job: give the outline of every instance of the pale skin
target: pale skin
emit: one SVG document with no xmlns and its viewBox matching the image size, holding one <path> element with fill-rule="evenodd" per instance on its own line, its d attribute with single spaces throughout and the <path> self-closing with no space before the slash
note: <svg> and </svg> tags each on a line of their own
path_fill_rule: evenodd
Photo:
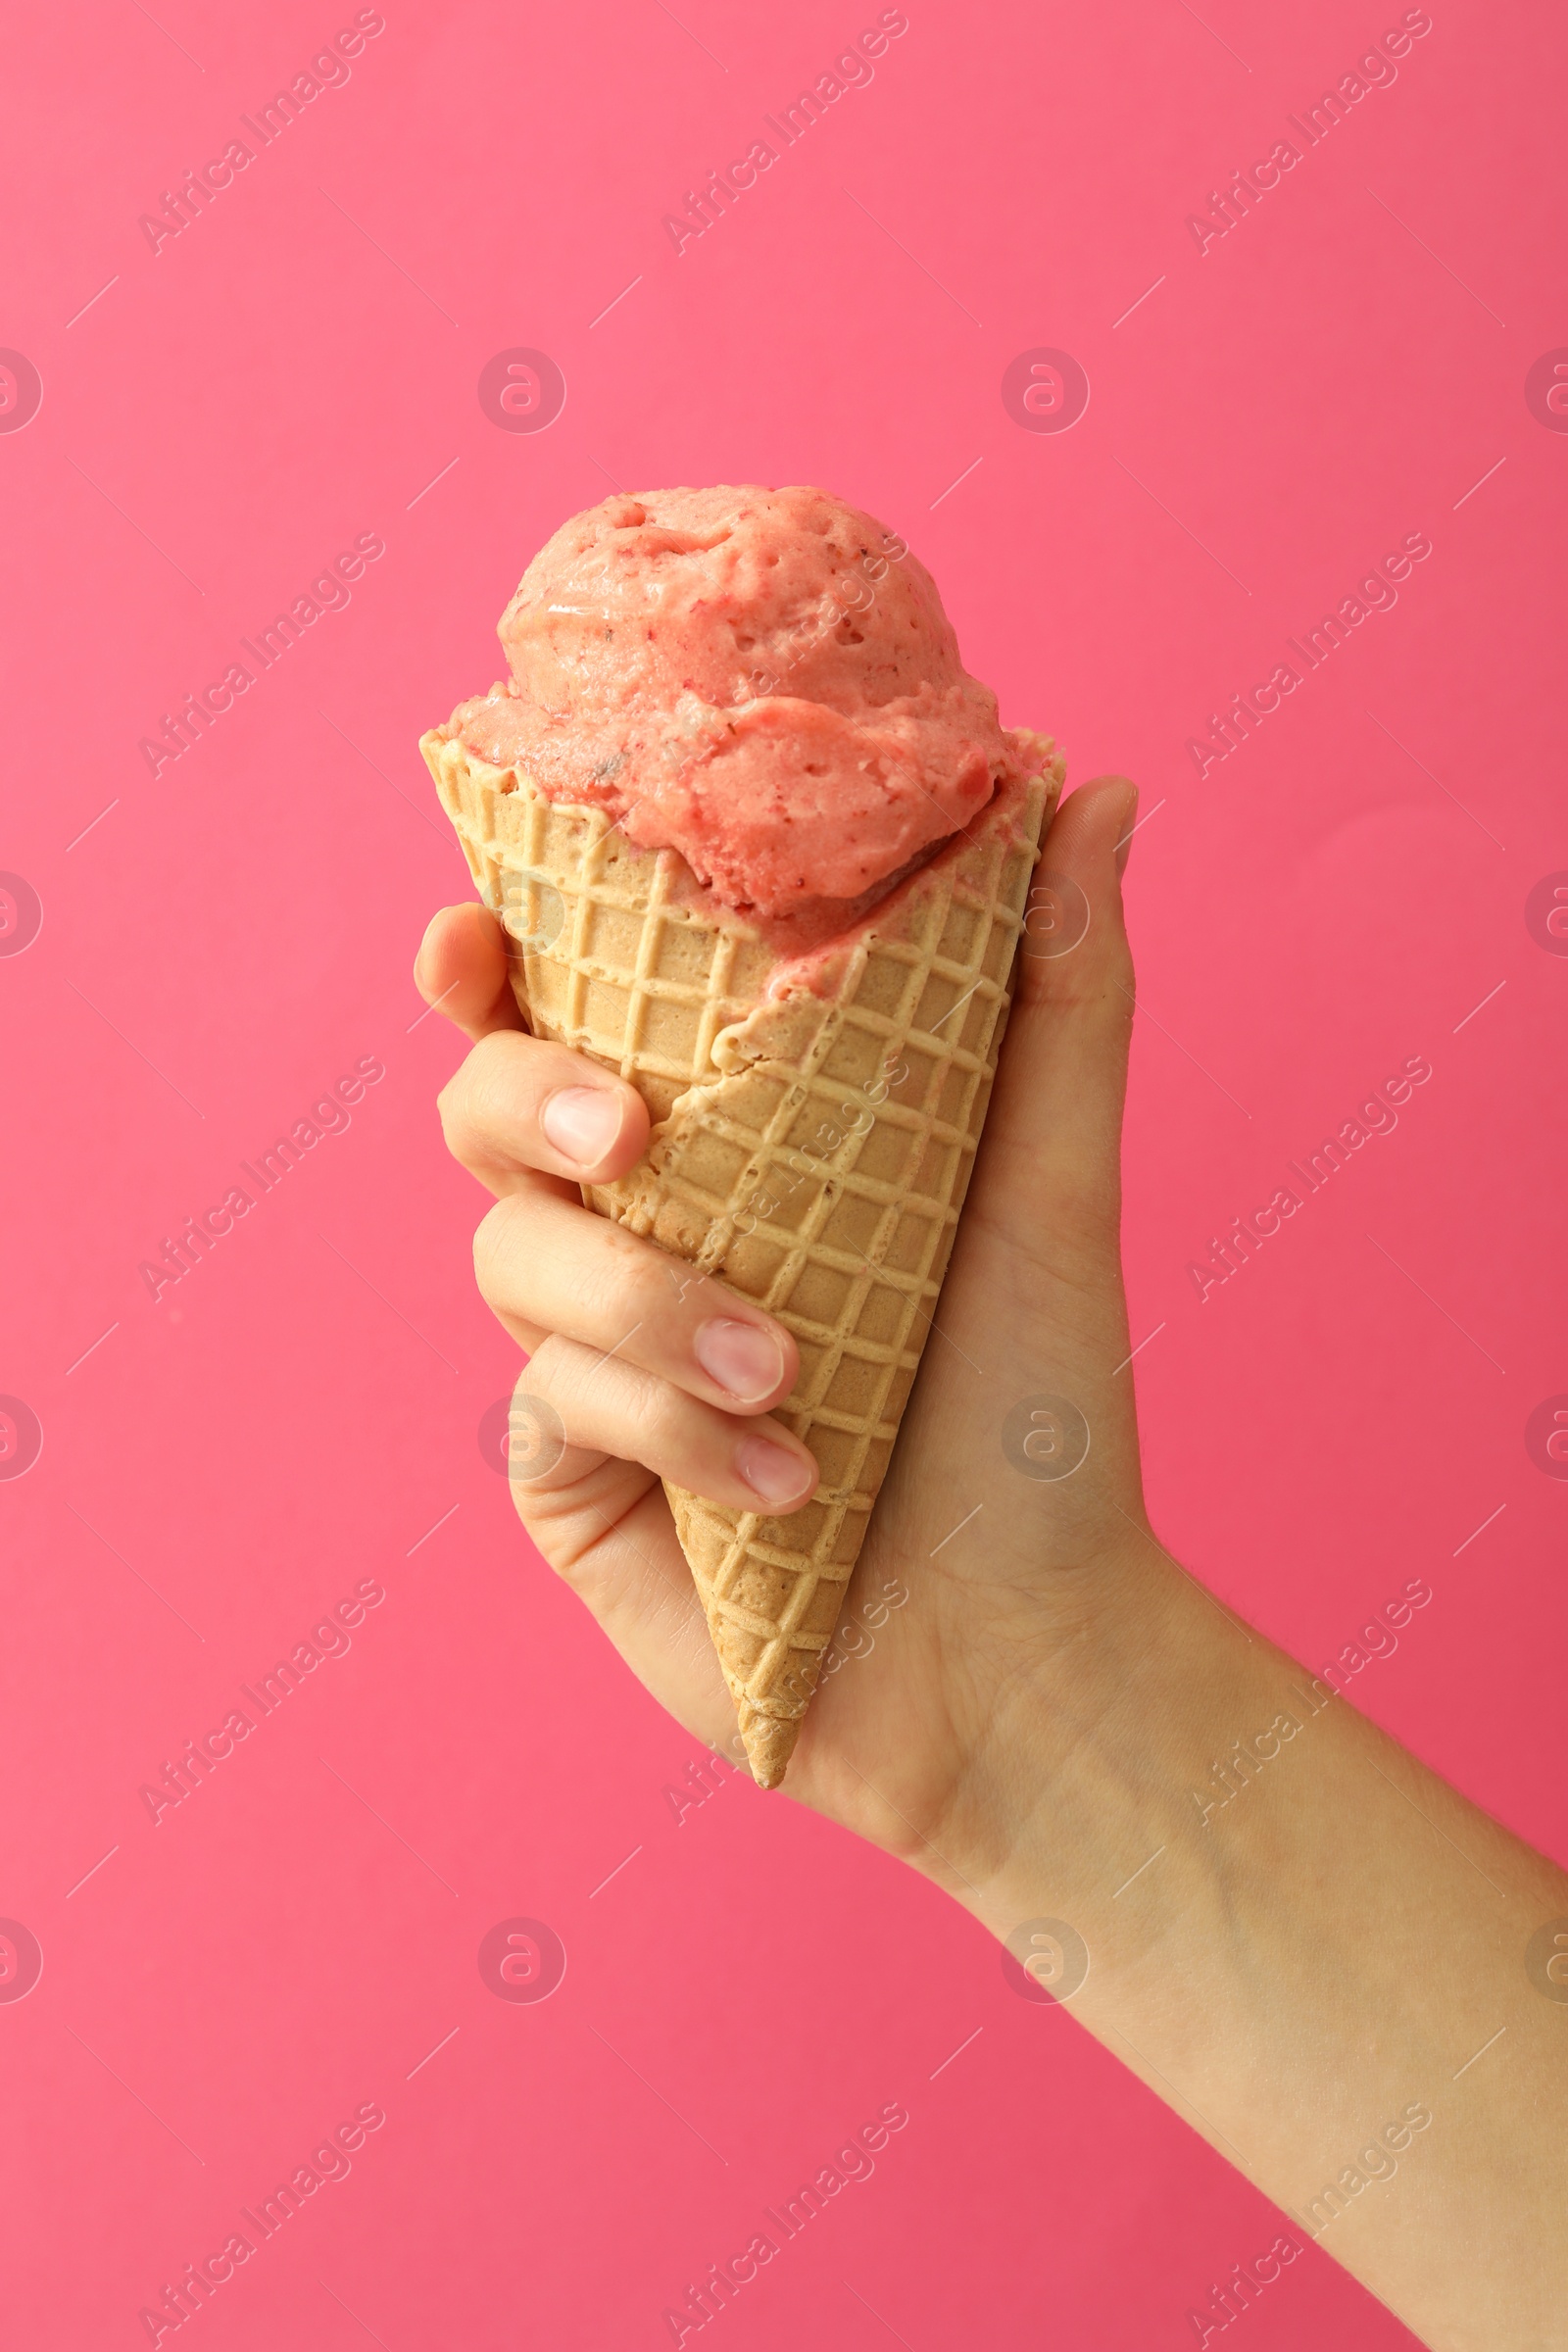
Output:
<svg viewBox="0 0 1568 2352">
<path fill-rule="evenodd" d="M 1119 1250 L 1119 1147 L 1134 988 L 1119 887 L 1136 805 L 1131 785 L 1111 777 L 1072 794 L 1054 819 L 1046 861 L 1085 893 L 1091 926 L 1070 955 L 1023 956 L 993 1105 L 935 1324 L 846 1606 L 878 1619 L 874 1643 L 824 1681 L 801 1733 L 785 1792 L 918 1869 L 1004 1940 L 1032 1922 L 1068 1923 L 1091 1962 L 1070 2002 L 1077 2019 L 1261 2189 L 1329 2252 L 1437 2352 L 1544 2352 L 1568 2342 L 1568 1879 L 1373 1726 L 1226 1611 L 1163 1549 L 1146 1517 Z M 734 1716 L 660 1482 L 665 1477 L 724 1503 L 784 1512 L 810 1492 L 810 1458 L 773 1414 L 796 1378 L 794 1341 L 764 1311 L 585 1209 L 577 1188 L 629 1170 L 647 1144 L 648 1115 L 635 1091 L 596 1064 L 523 1032 L 497 923 L 471 904 L 436 915 L 415 966 L 417 986 L 473 1043 L 439 1103 L 450 1150 L 496 1199 L 474 1242 L 482 1294 L 529 1359 L 520 1387 L 560 1415 L 567 1450 L 542 1477 L 512 1481 L 524 1527 L 656 1697 L 709 1747 L 734 1754 Z M 1093 1433 L 1088 1456 L 1068 1478 L 1040 1481 L 1010 1466 L 1000 1434 L 1013 1403 L 1038 1394 L 1071 1398 Z M 1290 2274 L 1252 2230 L 1212 2279 L 1171 2280 L 1193 2341 L 1217 2342 L 1225 2320 Z M 1211 1770 L 1243 1741 L 1258 1762 L 1231 1768 L 1232 1802 Z M 1034 1946 L 1041 1982 L 1067 1984 L 1050 1937 Z"/>
</svg>

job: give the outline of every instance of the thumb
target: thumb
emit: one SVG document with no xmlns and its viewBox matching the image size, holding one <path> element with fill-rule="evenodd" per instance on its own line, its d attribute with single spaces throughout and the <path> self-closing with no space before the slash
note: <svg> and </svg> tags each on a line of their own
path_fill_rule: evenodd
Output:
<svg viewBox="0 0 1568 2352">
<path fill-rule="evenodd" d="M 1082 786 L 1060 806 L 1047 836 L 1030 894 L 1014 975 L 1014 1000 L 985 1134 L 983 1167 L 988 1208 L 1002 1226 L 1037 1242 L 1048 1234 L 1053 1256 L 1069 1280 L 1095 1286 L 1109 1278 L 1119 1289 L 1120 1136 L 1134 1001 L 1134 974 L 1123 918 L 1120 873 L 1135 817 L 1137 790 L 1125 777 L 1105 777 Z"/>
</svg>

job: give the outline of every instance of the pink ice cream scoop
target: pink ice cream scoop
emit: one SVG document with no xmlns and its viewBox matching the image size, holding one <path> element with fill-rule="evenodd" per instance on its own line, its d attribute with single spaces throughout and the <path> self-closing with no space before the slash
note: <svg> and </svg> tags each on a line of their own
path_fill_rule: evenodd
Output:
<svg viewBox="0 0 1568 2352">
<path fill-rule="evenodd" d="M 827 901 L 856 915 L 978 813 L 1003 781 L 1024 771 L 990 691 L 967 674 L 931 577 L 901 542 L 868 516 L 815 488 L 741 485 L 614 496 L 564 524 L 532 561 L 499 626 L 513 676 L 456 710 L 452 725 L 468 751 L 499 766 L 517 766 L 551 800 L 604 808 L 639 847 L 674 850 L 720 903 L 768 922 Z"/>
</svg>

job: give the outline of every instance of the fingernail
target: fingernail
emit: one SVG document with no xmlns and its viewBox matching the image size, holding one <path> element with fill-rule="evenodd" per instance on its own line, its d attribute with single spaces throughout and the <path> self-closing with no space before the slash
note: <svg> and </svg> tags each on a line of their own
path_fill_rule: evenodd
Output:
<svg viewBox="0 0 1568 2352">
<path fill-rule="evenodd" d="M 573 1087 L 559 1091 L 548 1098 L 540 1112 L 540 1126 L 548 1142 L 564 1156 L 586 1167 L 603 1160 L 620 1132 L 622 1110 L 619 1099 L 608 1090 L 592 1087 Z"/>
<path fill-rule="evenodd" d="M 741 1477 L 766 1502 L 779 1506 L 803 1498 L 816 1484 L 815 1464 L 806 1464 L 793 1452 L 765 1438 L 755 1437 L 745 1440 L 738 1448 L 735 1459 Z"/>
<path fill-rule="evenodd" d="M 1123 874 L 1130 855 L 1133 833 L 1136 823 L 1140 796 L 1138 787 L 1134 786 L 1125 807 L 1120 822 L 1115 857 L 1118 875 Z"/>
<path fill-rule="evenodd" d="M 782 1351 L 773 1336 L 760 1326 L 737 1319 L 717 1318 L 701 1324 L 693 1337 L 693 1351 L 702 1369 L 740 1402 L 757 1402 L 776 1390 L 785 1368 Z"/>
</svg>

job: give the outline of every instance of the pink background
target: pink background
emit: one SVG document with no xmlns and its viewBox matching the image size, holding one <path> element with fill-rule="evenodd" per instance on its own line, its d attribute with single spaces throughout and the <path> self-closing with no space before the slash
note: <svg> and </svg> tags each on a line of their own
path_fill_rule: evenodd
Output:
<svg viewBox="0 0 1568 2352">
<path fill-rule="evenodd" d="M 161 2 L 24 13 L 3 172 L 13 262 L 0 338 L 40 371 L 42 409 L 0 445 L 9 756 L 0 864 L 38 894 L 42 930 L 0 964 L 8 1048 L 1 1382 L 42 1424 L 37 1463 L 2 1483 L 5 1837 L 0 1910 L 42 1945 L 41 1981 L 0 2013 L 7 2307 L 15 2339 L 74 2351 L 148 2340 L 137 2316 L 365 2102 L 388 2120 L 203 2312 L 207 2347 L 634 2347 L 670 2341 L 661 2315 L 888 2101 L 910 2115 L 878 2160 L 712 2324 L 732 2349 L 1023 2343 L 1146 2352 L 1194 2340 L 1186 2310 L 1280 2227 L 1272 2208 L 1058 2011 L 1013 1998 L 983 1932 L 927 1887 L 796 1808 L 734 1783 L 677 1820 L 669 1795 L 695 1755 L 528 1549 L 476 1433 L 517 1367 L 469 1278 L 477 1191 L 444 1156 L 432 1102 L 461 1051 L 407 976 L 427 913 L 468 890 L 414 744 L 497 671 L 493 622 L 535 546 L 614 483 L 821 480 L 908 535 L 1009 720 L 1054 728 L 1076 775 L 1127 771 L 1146 793 L 1128 887 L 1143 986 L 1128 1136 L 1128 1259 L 1152 1507 L 1176 1552 L 1315 1668 L 1414 1574 L 1435 1593 L 1353 1697 L 1528 1838 L 1568 1854 L 1560 1736 L 1563 1482 L 1525 1425 L 1568 1381 L 1560 1270 L 1563 945 L 1526 900 L 1568 862 L 1554 665 L 1568 438 L 1526 371 L 1563 344 L 1560 16 L 1434 0 L 1432 28 L 1240 223 L 1200 253 L 1185 220 L 1400 20 L 1399 7 L 1328 0 L 1296 25 L 1257 0 L 1131 0 L 1095 11 L 910 0 L 908 29 L 734 208 L 677 257 L 661 219 L 839 55 L 875 7 L 593 0 L 570 11 L 387 0 L 385 31 L 189 226 L 153 253 L 137 220 L 301 71 L 354 9 Z M 1433 1077 L 1254 1262 L 1200 1302 L 1186 1267 L 1410 1055 Z M 385 1066 L 352 1115 L 155 1305 L 137 1268 L 364 1055 Z M 1434 552 L 1253 736 L 1200 779 L 1187 741 L 1411 532 Z M 138 1791 L 365 1579 L 386 1592 L 335 1657 L 156 1826 Z M 386 553 L 196 745 L 153 775 L 138 744 L 364 532 Z M 1246 2319 L 1253 2352 L 1411 2339 L 1315 2249 Z M 568 1972 L 543 2004 L 497 1999 L 475 1965 L 481 1936 L 521 1915 L 561 1936 Z M 556 361 L 568 398 L 547 431 L 502 431 L 475 397 L 485 363 L 518 345 Z M 1024 430 L 1000 394 L 1008 364 L 1040 346 L 1073 355 L 1093 395 L 1070 432 Z"/>
</svg>

